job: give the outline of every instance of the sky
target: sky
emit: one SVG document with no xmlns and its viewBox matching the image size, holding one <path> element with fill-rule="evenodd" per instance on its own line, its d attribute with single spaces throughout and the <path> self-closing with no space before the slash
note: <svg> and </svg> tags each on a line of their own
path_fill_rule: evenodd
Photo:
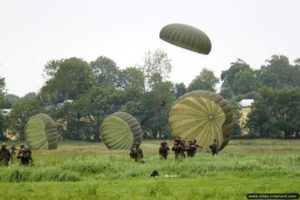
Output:
<svg viewBox="0 0 300 200">
<path fill-rule="evenodd" d="M 175 83 L 183 82 L 187 85 L 205 68 L 212 70 L 218 78 L 223 70 L 227 70 L 231 63 L 241 58 L 253 68 L 258 69 L 273 55 L 286 55 L 292 63 L 296 58 L 300 58 L 300 11 L 300 1 L 296 0 L 0 0 L 0 76 L 5 78 L 7 93 L 22 96 L 30 92 L 37 92 L 45 83 L 45 79 L 42 75 L 45 64 L 50 60 L 73 57 L 79 57 L 88 62 L 95 60 L 98 56 L 104 56 L 114 60 L 121 69 L 143 63 L 145 52 L 160 49 L 164 50 L 170 59 L 173 67 L 169 80 Z M 169 44 L 159 38 L 159 32 L 166 24 L 179 23 L 193 26 L 208 34 L 212 44 L 212 49 L 209 55 L 203 55 Z"/>
</svg>

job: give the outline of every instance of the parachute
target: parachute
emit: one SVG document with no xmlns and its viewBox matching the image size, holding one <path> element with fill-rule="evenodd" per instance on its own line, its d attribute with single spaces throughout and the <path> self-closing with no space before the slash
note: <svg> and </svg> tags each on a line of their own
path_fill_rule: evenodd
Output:
<svg viewBox="0 0 300 200">
<path fill-rule="evenodd" d="M 174 45 L 202 54 L 209 54 L 211 50 L 211 43 L 209 38 L 205 33 L 198 29 L 194 27 L 188 25 L 182 24 L 169 24 L 161 29 L 160 34 L 160 38 L 165 41 Z"/>
<path fill-rule="evenodd" d="M 197 144 L 203 147 L 203 150 L 208 150 L 210 144 L 216 139 L 220 150 L 224 148 L 227 144 L 230 139 L 231 134 L 233 125 L 233 118 L 232 113 L 229 106 L 225 100 L 220 96 L 212 92 L 200 90 L 192 91 L 181 96 L 174 104 L 170 112 L 169 117 L 169 124 L 173 135 L 182 139 L 188 139 L 197 140 Z"/>
<path fill-rule="evenodd" d="M 108 149 L 128 149 L 134 145 L 132 144 L 141 144 L 143 135 L 142 130 L 138 122 L 134 117 L 127 113 L 123 112 L 116 112 L 106 117 L 103 121 L 100 128 L 100 132 L 104 143 Z"/>
<path fill-rule="evenodd" d="M 25 127 L 25 135 L 26 141 L 30 149 L 34 150 L 41 149 L 57 149 L 58 135 L 56 123 L 53 121 L 51 117 L 45 114 L 36 114 L 30 118 Z"/>
</svg>

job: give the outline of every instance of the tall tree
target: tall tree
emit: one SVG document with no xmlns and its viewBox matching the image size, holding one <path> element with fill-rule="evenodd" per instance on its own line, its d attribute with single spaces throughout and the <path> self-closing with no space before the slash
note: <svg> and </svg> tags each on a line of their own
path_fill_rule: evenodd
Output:
<svg viewBox="0 0 300 200">
<path fill-rule="evenodd" d="M 221 76 L 221 80 L 223 81 L 221 88 L 221 94 L 226 93 L 229 97 L 228 93 L 230 90 L 231 95 L 229 96 L 234 97 L 237 95 L 243 95 L 256 90 L 257 84 L 258 84 L 255 75 L 254 71 L 250 68 L 250 66 L 241 59 L 239 59 L 235 62 L 232 62 L 229 69 L 222 72 Z"/>
<path fill-rule="evenodd" d="M 189 91 L 196 90 L 205 90 L 215 92 L 215 87 L 218 82 L 219 84 L 219 79 L 214 75 L 213 71 L 209 70 L 205 68 L 200 72 L 200 74 L 199 75 L 195 77 L 189 85 L 188 88 Z"/>
<path fill-rule="evenodd" d="M 175 95 L 177 100 L 180 96 L 181 96 L 185 94 L 187 91 L 187 89 L 184 83 L 176 83 L 175 86 Z"/>
<path fill-rule="evenodd" d="M 154 51 L 153 52 L 149 51 L 145 53 L 144 64 L 140 67 L 141 69 L 144 73 L 146 81 L 146 85 L 147 89 L 151 89 L 157 85 L 167 80 L 172 69 L 171 61 L 168 57 L 167 53 L 160 49 Z"/>
<path fill-rule="evenodd" d="M 119 69 L 114 61 L 109 58 L 103 56 L 99 56 L 95 61 L 90 62 L 90 66 L 92 70 L 93 75 L 95 76 L 96 84 L 97 87 L 116 87 L 118 83 L 119 73 L 120 70 Z"/>
<path fill-rule="evenodd" d="M 10 127 L 11 125 L 12 130 L 18 133 L 21 139 L 24 139 L 24 136 L 25 126 L 30 117 L 36 114 L 40 113 L 44 111 L 39 101 L 36 97 L 32 97 L 28 98 L 22 98 L 12 104 L 12 110 L 9 117 Z"/>
<path fill-rule="evenodd" d="M 279 88 L 288 87 L 300 87 L 299 83 L 300 75 L 300 69 L 297 64 L 297 59 L 295 62 L 296 64 L 297 65 L 293 66 L 289 63 L 289 59 L 285 56 L 281 55 L 274 55 L 270 58 L 272 59 L 267 60 L 267 64 L 262 66 L 260 70 L 258 75 L 259 79 L 265 87 L 266 86 L 271 87 L 275 89 Z"/>
<path fill-rule="evenodd" d="M 257 98 L 255 98 L 254 106 L 249 116 L 248 126 L 250 130 L 258 134 L 263 137 L 280 137 L 282 132 L 285 138 L 300 137 L 300 88 L 287 88 L 277 89 L 267 88 L 263 88 L 259 90 Z"/>
<path fill-rule="evenodd" d="M 75 99 L 81 94 L 88 92 L 90 88 L 94 85 L 94 79 L 92 75 L 91 70 L 87 63 L 81 59 L 73 57 L 68 59 L 63 60 L 63 62 L 59 63 L 58 69 L 53 72 L 53 77 L 47 81 L 45 85 L 41 88 L 41 99 L 44 101 L 49 101 L 55 103 L 62 102 L 68 99 Z"/>
</svg>

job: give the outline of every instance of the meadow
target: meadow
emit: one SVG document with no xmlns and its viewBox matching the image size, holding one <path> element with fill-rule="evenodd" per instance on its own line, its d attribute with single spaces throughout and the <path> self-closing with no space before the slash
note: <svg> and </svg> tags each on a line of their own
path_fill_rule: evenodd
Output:
<svg viewBox="0 0 300 200">
<path fill-rule="evenodd" d="M 212 157 L 210 153 L 197 152 L 196 157 L 179 160 L 174 160 L 174 155 L 171 151 L 167 160 L 160 160 L 158 155 L 159 141 L 144 141 L 141 147 L 144 151 L 145 163 L 140 165 L 129 158 L 129 150 L 107 150 L 103 143 L 96 143 L 65 141 L 60 142 L 58 150 L 43 150 L 33 151 L 34 166 L 28 167 L 19 166 L 18 160 L 14 159 L 13 165 L 9 167 L 0 167 L 0 199 L 19 200 L 51 199 L 55 200 L 64 199 L 173 199 L 247 199 L 246 194 L 251 193 L 300 193 L 300 140 L 268 140 L 260 139 L 258 140 L 233 140 L 217 156 Z M 161 176 L 155 177 L 150 177 L 152 170 L 157 170 Z M 169 141 L 170 147 L 173 141 Z"/>
</svg>

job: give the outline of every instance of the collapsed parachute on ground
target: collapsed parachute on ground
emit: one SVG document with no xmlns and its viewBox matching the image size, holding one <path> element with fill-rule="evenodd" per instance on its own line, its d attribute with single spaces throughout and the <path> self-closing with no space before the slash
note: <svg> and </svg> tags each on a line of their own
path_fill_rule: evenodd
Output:
<svg viewBox="0 0 300 200">
<path fill-rule="evenodd" d="M 58 135 L 56 123 L 53 121 L 51 117 L 45 114 L 36 114 L 30 118 L 25 127 L 25 135 L 27 144 L 29 148 L 34 150 L 41 149 L 57 149 Z"/>
<path fill-rule="evenodd" d="M 216 139 L 219 146 L 219 150 L 223 149 L 227 144 L 230 139 L 231 134 L 233 125 L 233 117 L 230 108 L 225 99 L 218 95 L 212 92 L 200 90 L 196 90 L 185 94 L 178 99 L 174 104 L 170 112 L 169 118 L 169 122 L 173 135 L 182 139 L 188 139 L 197 140 L 197 144 L 203 147 L 203 150 L 207 150 L 209 145 Z"/>
<path fill-rule="evenodd" d="M 103 121 L 100 128 L 102 139 L 104 143 L 108 149 L 129 149 L 134 144 L 141 144 L 143 135 L 142 130 L 138 122 L 134 117 L 127 113 L 123 112 L 116 112 L 106 117 Z"/>
<path fill-rule="evenodd" d="M 169 24 L 161 29 L 160 34 L 160 38 L 165 41 L 172 44 L 189 50 L 203 54 L 209 54 L 211 50 L 211 43 L 209 38 L 205 33 L 198 29 L 194 27 L 188 25 L 182 24 Z"/>
</svg>

